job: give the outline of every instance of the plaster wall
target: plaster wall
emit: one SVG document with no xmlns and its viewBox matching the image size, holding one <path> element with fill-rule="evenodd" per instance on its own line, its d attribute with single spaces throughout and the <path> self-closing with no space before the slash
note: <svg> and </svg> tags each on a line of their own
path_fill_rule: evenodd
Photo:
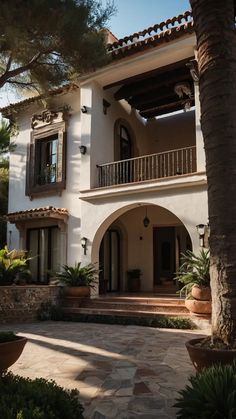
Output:
<svg viewBox="0 0 236 419">
<path fill-rule="evenodd" d="M 182 112 L 177 114 L 155 119 L 150 120 L 147 124 L 147 132 L 149 151 L 150 154 L 160 152 L 172 150 L 174 149 L 187 147 L 196 145 L 195 122 L 195 112 L 196 111 L 192 110 L 188 112 Z"/>
<path fill-rule="evenodd" d="M 80 121 L 80 108 L 79 91 L 77 90 L 72 93 L 59 97 L 55 100 L 51 101 L 50 108 L 55 109 L 59 106 L 70 105 L 70 116 L 68 121 L 67 138 L 67 174 L 66 187 L 61 196 L 54 194 L 49 195 L 43 194 L 32 199 L 25 195 L 26 169 L 27 149 L 27 145 L 30 141 L 31 126 L 30 126 L 32 114 L 38 112 L 42 111 L 42 108 L 35 105 L 30 107 L 30 109 L 25 109 L 18 115 L 19 135 L 11 140 L 16 142 L 16 150 L 10 154 L 9 205 L 8 211 L 12 212 L 34 208 L 52 206 L 68 209 L 70 214 L 67 229 L 68 239 L 67 241 L 70 245 L 67 255 L 67 260 L 69 264 L 80 258 L 81 245 L 80 244 L 80 223 L 81 225 L 80 203 L 78 198 L 81 158 L 79 151 L 80 139 L 79 133 Z M 19 233 L 14 224 L 8 224 L 8 242 L 11 248 L 19 248 Z"/>
</svg>

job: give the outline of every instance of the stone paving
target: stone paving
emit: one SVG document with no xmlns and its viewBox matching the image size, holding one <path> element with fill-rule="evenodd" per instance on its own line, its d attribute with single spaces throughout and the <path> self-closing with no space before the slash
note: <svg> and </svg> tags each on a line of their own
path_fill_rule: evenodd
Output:
<svg viewBox="0 0 236 419">
<path fill-rule="evenodd" d="M 153 418 L 168 419 L 176 417 L 173 405 L 178 390 L 182 389 L 186 382 L 188 377 L 194 370 L 190 362 L 184 345 L 185 341 L 202 332 L 190 331 L 155 329 L 146 327 L 60 322 L 41 322 L 32 324 L 2 326 L 1 329 L 15 330 L 29 339 L 23 353 L 16 364 L 12 367 L 12 371 L 23 376 L 32 378 L 41 377 L 54 380 L 60 385 L 66 388 L 77 388 L 80 392 L 80 396 L 85 408 L 85 418 L 90 419 L 149 419 Z"/>
</svg>

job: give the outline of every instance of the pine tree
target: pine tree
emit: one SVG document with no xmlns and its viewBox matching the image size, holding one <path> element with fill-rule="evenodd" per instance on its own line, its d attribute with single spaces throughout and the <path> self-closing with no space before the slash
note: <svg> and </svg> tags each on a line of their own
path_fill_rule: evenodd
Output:
<svg viewBox="0 0 236 419">
<path fill-rule="evenodd" d="M 99 0 L 1 0 L 0 5 L 0 89 L 4 86 L 11 86 L 40 91 L 60 85 L 74 78 L 85 71 L 91 71 L 107 62 L 107 58 L 103 27 L 114 11 L 113 3 L 108 2 L 103 9 Z"/>
</svg>

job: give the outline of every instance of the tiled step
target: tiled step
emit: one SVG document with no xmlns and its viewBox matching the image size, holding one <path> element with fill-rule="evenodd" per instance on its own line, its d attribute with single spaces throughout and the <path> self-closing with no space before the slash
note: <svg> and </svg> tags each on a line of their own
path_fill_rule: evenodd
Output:
<svg viewBox="0 0 236 419">
<path fill-rule="evenodd" d="M 169 312 L 173 311 L 181 313 L 184 312 L 188 313 L 188 310 L 184 307 L 186 306 L 167 304 L 169 303 L 155 304 L 151 304 L 129 303 L 123 303 L 107 302 L 101 301 L 103 302 L 97 302 L 99 301 L 93 302 L 85 301 L 81 304 L 80 308 L 88 308 L 100 310 L 101 309 L 109 309 L 128 310 L 145 312 L 146 311 L 155 313 L 158 312 Z"/>
<path fill-rule="evenodd" d="M 104 309 L 92 308 L 87 308 L 83 307 L 79 308 L 71 307 L 63 307 L 63 312 L 66 314 L 88 314 L 97 315 L 120 316 L 127 316 L 152 317 L 156 315 L 163 315 L 183 317 L 189 317 L 189 312 L 181 312 L 173 310 L 169 312 L 165 311 L 160 311 L 156 312 L 150 311 L 134 310 L 114 309 L 102 308 Z"/>
</svg>

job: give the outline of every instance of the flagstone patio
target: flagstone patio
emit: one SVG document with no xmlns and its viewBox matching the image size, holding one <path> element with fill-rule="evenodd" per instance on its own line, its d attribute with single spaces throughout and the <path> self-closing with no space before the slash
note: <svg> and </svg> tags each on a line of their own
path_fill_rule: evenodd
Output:
<svg viewBox="0 0 236 419">
<path fill-rule="evenodd" d="M 125 419 L 147 419 L 156 418 L 160 419 L 175 418 L 175 409 L 172 407 L 177 393 L 185 384 L 189 375 L 195 372 L 189 360 L 184 342 L 195 335 L 204 332 L 156 329 L 146 327 L 60 322 L 41 322 L 32 324 L 2 326 L 1 329 L 14 330 L 27 337 L 29 341 L 17 363 L 12 368 L 13 372 L 29 378 L 42 377 L 54 380 L 60 385 L 66 388 L 77 388 L 80 392 L 80 396 L 85 408 L 85 418 L 92 419 L 110 419 L 114 418 Z"/>
</svg>

